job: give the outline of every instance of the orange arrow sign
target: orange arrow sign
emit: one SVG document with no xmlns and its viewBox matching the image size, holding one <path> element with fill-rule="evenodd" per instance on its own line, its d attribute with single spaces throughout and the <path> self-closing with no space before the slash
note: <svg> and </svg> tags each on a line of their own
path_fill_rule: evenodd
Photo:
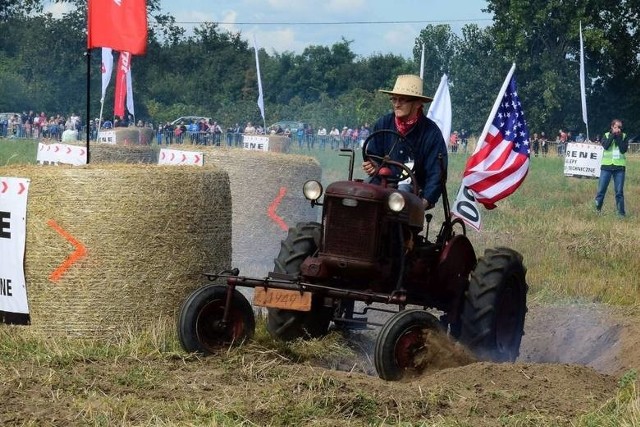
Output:
<svg viewBox="0 0 640 427">
<path fill-rule="evenodd" d="M 269 206 L 267 211 L 270 218 L 279 225 L 279 226 L 283 231 L 287 231 L 288 227 L 286 223 L 276 212 L 279 206 L 287 191 L 285 187 L 281 187 L 279 193 Z"/>
<path fill-rule="evenodd" d="M 78 260 L 86 255 L 87 251 L 85 246 L 77 240 L 61 227 L 52 219 L 46 223 L 75 247 L 75 251 L 70 254 L 49 276 L 49 281 L 57 282 L 66 271 Z"/>
</svg>

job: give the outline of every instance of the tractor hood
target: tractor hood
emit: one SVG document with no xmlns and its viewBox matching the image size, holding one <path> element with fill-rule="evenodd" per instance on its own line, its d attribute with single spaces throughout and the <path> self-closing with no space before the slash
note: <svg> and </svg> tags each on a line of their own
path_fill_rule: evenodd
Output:
<svg viewBox="0 0 640 427">
<path fill-rule="evenodd" d="M 387 215 L 397 216 L 399 221 L 406 222 L 409 226 L 414 227 L 422 228 L 424 223 L 424 208 L 422 200 L 419 196 L 409 192 L 401 191 L 395 188 L 388 187 L 384 187 L 380 185 L 367 183 L 362 181 L 340 181 L 329 184 L 325 194 L 325 198 L 330 198 L 353 199 L 354 201 L 375 202 L 383 204 Z M 400 192 L 403 196 L 406 203 L 404 209 L 400 212 L 396 213 L 391 211 L 387 206 L 387 202 L 389 195 L 396 192 Z"/>
</svg>

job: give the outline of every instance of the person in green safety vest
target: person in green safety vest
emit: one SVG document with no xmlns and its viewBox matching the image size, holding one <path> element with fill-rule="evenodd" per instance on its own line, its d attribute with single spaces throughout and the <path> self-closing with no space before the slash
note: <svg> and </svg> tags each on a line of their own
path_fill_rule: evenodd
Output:
<svg viewBox="0 0 640 427">
<path fill-rule="evenodd" d="M 626 165 L 626 159 L 625 154 L 628 149 L 628 141 L 627 136 L 623 131 L 623 126 L 622 121 L 618 119 L 614 119 L 611 123 L 611 131 L 605 133 L 601 143 L 604 149 L 601 164 L 601 169 L 596 197 L 595 198 L 595 208 L 598 213 L 601 211 L 606 192 L 612 177 L 614 184 L 616 207 L 617 212 L 620 217 L 625 217 L 624 192 L 623 193 Z"/>
</svg>

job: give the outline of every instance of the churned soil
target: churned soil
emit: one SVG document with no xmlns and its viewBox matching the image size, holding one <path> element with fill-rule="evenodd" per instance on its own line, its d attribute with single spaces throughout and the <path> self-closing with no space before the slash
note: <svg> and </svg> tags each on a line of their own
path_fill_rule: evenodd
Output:
<svg viewBox="0 0 640 427">
<path fill-rule="evenodd" d="M 289 425 L 301 423 L 320 425 L 416 424 L 433 425 L 442 420 L 457 420 L 458 425 L 481 426 L 508 425 L 570 425 L 582 414 L 594 411 L 616 394 L 620 377 L 629 370 L 640 366 L 640 318 L 607 307 L 595 305 L 560 306 L 532 305 L 527 316 L 520 357 L 516 363 L 500 364 L 474 361 L 462 348 L 443 337 L 426 337 L 434 351 L 429 354 L 430 370 L 402 382 L 386 382 L 374 375 L 370 350 L 375 339 L 375 332 L 356 332 L 351 335 L 355 355 L 336 361 L 296 363 L 276 353 L 248 348 L 241 364 L 231 365 L 226 353 L 204 358 L 177 355 L 173 357 L 126 357 L 116 361 L 98 358 L 55 365 L 30 361 L 14 362 L 0 366 L 0 425 L 86 425 L 115 423 L 121 425 L 233 425 L 199 417 L 204 409 L 214 407 L 243 425 Z M 308 411 L 308 419 L 300 416 L 301 407 Z M 297 419 L 286 415 L 298 411 Z"/>
</svg>

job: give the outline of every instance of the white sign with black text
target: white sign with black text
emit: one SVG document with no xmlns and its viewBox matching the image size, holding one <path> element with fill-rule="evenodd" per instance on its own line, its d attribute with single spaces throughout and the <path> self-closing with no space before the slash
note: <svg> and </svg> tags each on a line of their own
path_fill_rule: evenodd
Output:
<svg viewBox="0 0 640 427">
<path fill-rule="evenodd" d="M 105 143 L 115 145 L 116 143 L 116 133 L 113 129 L 109 131 L 99 131 L 98 134 L 97 138 L 97 142 L 101 143 Z"/>
<path fill-rule="evenodd" d="M 7 177 L 0 177 L 0 320 L 12 319 L 7 323 L 29 323 L 26 286 L 24 270 L 24 258 L 26 238 L 26 218 L 28 189 L 30 180 L 25 178 Z"/>
<path fill-rule="evenodd" d="M 258 135 L 243 135 L 243 147 L 245 150 L 262 151 L 269 151 L 269 140 L 268 136 Z"/>
<path fill-rule="evenodd" d="M 452 215 L 461 219 L 467 224 L 477 231 L 481 230 L 481 215 L 474 196 L 473 191 L 463 185 L 461 185 L 456 199 L 451 207 L 451 213 Z"/>
<path fill-rule="evenodd" d="M 601 161 L 603 153 L 603 149 L 602 145 L 582 143 L 568 143 L 566 149 L 564 167 L 564 176 L 571 176 L 599 177 Z"/>
</svg>

